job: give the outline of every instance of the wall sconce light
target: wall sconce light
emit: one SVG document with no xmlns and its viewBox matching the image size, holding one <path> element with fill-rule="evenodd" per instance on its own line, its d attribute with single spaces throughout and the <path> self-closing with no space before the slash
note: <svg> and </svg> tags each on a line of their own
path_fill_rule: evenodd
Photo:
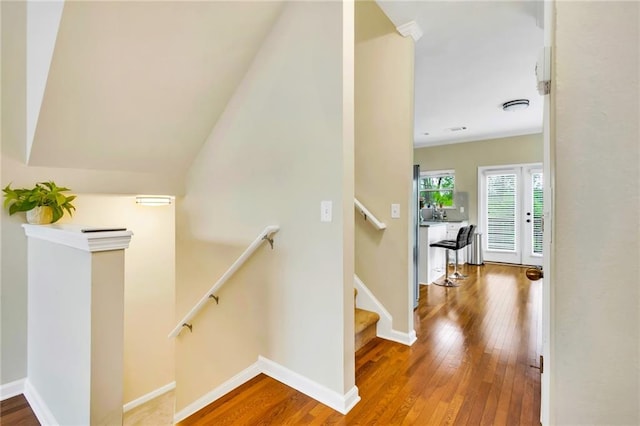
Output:
<svg viewBox="0 0 640 426">
<path fill-rule="evenodd" d="M 136 196 L 136 203 L 140 205 L 149 206 L 162 206 L 171 205 L 173 197 L 169 196 Z"/>
</svg>

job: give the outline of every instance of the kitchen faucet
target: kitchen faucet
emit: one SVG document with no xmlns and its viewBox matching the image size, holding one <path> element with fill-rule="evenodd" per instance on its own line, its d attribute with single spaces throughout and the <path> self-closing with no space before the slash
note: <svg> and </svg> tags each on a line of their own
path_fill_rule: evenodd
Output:
<svg viewBox="0 0 640 426">
<path fill-rule="evenodd" d="M 440 213 L 437 208 L 436 204 L 433 204 L 433 211 L 432 216 L 434 220 L 435 220 L 439 219 Z"/>
</svg>

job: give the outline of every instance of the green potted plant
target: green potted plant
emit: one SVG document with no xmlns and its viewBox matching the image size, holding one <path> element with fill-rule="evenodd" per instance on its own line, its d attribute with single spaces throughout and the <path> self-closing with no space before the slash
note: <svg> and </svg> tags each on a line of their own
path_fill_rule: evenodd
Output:
<svg viewBox="0 0 640 426">
<path fill-rule="evenodd" d="M 26 212 L 27 220 L 29 224 L 45 224 L 57 222 L 64 215 L 65 211 L 72 215 L 72 210 L 76 210 L 71 202 L 77 197 L 74 195 L 66 195 L 62 193 L 71 190 L 64 187 L 58 187 L 53 181 L 36 183 L 34 187 L 29 189 L 28 188 L 12 189 L 9 184 L 3 189 L 5 201 L 3 206 L 8 209 L 10 215 L 20 212 Z"/>
</svg>

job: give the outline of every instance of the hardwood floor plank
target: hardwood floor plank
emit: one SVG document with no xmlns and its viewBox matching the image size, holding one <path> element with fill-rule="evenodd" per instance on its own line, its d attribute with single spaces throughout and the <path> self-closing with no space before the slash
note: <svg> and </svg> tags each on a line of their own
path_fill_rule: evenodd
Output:
<svg viewBox="0 0 640 426">
<path fill-rule="evenodd" d="M 40 424 L 35 416 L 24 395 L 18 395 L 0 402 L 0 425 L 7 426 L 40 426 Z"/>
</svg>

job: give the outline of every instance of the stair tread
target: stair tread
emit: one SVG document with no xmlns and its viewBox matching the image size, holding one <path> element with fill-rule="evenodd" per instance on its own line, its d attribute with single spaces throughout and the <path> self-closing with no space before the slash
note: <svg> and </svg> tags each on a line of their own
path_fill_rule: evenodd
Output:
<svg viewBox="0 0 640 426">
<path fill-rule="evenodd" d="M 355 308 L 355 332 L 356 334 L 364 330 L 373 324 L 377 323 L 380 317 L 376 312 L 369 311 L 363 309 Z"/>
</svg>

